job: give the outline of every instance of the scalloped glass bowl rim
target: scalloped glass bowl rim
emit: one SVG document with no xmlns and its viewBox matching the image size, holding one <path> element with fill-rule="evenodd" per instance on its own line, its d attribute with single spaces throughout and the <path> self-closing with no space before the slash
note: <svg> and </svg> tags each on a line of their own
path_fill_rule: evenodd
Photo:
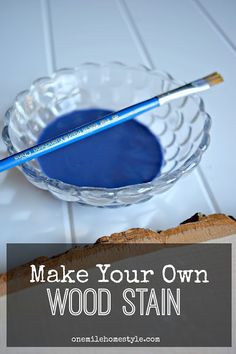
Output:
<svg viewBox="0 0 236 354">
<path fill-rule="evenodd" d="M 188 98 L 192 98 L 198 106 L 200 112 L 205 115 L 205 120 L 203 130 L 203 136 L 197 150 L 185 161 L 183 165 L 176 169 L 152 180 L 148 182 L 139 184 L 125 186 L 117 188 L 85 187 L 85 186 L 81 187 L 65 183 L 59 180 L 50 178 L 39 172 L 33 168 L 27 163 L 17 167 L 19 169 L 25 174 L 30 177 L 33 177 L 60 190 L 63 188 L 65 190 L 71 189 L 85 191 L 85 190 L 92 191 L 97 191 L 111 193 L 129 189 L 144 188 L 148 188 L 159 185 L 168 184 L 174 181 L 176 182 L 181 176 L 190 171 L 199 164 L 203 153 L 207 148 L 210 142 L 210 137 L 209 133 L 211 125 L 211 119 L 208 113 L 204 109 L 204 101 L 197 95 L 193 95 Z M 168 81 L 176 85 L 184 85 L 184 81 L 174 79 L 168 72 L 150 69 L 142 65 L 134 67 L 126 66 L 125 64 L 117 62 L 112 62 L 105 65 L 101 65 L 96 63 L 85 63 L 73 68 L 63 68 L 56 71 L 50 76 L 39 78 L 32 83 L 29 90 L 23 90 L 17 95 L 14 101 L 15 102 L 18 96 L 28 94 L 37 83 L 43 80 L 51 80 L 64 72 L 75 72 L 85 65 L 91 65 L 99 67 L 105 67 L 111 64 L 118 64 L 128 69 L 142 69 L 151 74 L 158 74 L 163 76 Z M 2 132 L 2 138 L 9 152 L 13 154 L 17 152 L 12 144 L 9 134 L 8 125 L 11 113 L 14 108 L 14 102 L 13 105 L 8 108 L 4 116 L 4 126 Z"/>
</svg>

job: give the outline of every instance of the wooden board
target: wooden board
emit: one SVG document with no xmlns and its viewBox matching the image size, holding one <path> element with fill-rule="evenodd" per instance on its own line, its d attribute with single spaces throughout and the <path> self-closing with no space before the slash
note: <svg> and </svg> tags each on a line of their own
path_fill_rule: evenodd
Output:
<svg viewBox="0 0 236 354">
<path fill-rule="evenodd" d="M 65 253 L 50 258 L 43 256 L 33 260 L 34 264 L 44 264 L 46 269 L 55 269 L 62 264 L 72 267 L 80 267 L 81 263 L 85 267 L 95 266 L 97 257 L 103 251 L 104 262 L 115 261 L 124 257 L 134 256 L 144 252 L 143 246 L 141 251 L 137 248 L 134 253 L 133 249 L 129 248 L 129 244 L 147 244 L 147 248 L 145 248 L 145 252 L 149 252 L 148 244 L 157 244 L 161 248 L 168 244 L 180 244 L 204 242 L 236 234 L 236 221 L 231 217 L 221 214 L 215 214 L 208 216 L 204 216 L 200 214 L 196 214 L 191 218 L 175 228 L 157 232 L 147 229 L 135 228 L 119 233 L 115 233 L 110 236 L 104 236 L 100 238 L 92 245 L 85 247 L 79 246 L 71 249 Z M 31 270 L 28 263 L 10 271 L 10 272 L 0 275 L 0 295 L 6 294 L 6 280 L 14 281 L 13 291 L 24 288 L 29 286 L 29 271 Z M 110 247 L 102 247 L 107 244 Z M 117 248 L 117 244 L 123 248 Z"/>
</svg>

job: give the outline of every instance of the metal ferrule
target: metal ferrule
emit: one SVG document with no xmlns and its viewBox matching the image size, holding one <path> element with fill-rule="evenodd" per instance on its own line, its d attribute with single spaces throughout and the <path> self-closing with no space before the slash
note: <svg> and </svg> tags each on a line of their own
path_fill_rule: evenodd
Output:
<svg viewBox="0 0 236 354">
<path fill-rule="evenodd" d="M 209 84 L 206 80 L 197 80 L 197 81 L 185 85 L 172 90 L 168 92 L 164 93 L 159 96 L 158 97 L 160 105 L 162 105 L 176 99 L 190 95 L 209 89 L 210 85 Z"/>
</svg>

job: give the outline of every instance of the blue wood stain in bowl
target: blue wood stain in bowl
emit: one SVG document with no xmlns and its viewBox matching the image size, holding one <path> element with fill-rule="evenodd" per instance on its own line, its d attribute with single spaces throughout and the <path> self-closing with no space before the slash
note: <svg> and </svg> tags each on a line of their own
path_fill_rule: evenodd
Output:
<svg viewBox="0 0 236 354">
<path fill-rule="evenodd" d="M 132 120 L 107 130 L 94 135 L 83 140 L 38 158 L 41 168 L 46 175 L 51 178 L 60 180 L 66 183 L 78 186 L 109 188 L 114 188 L 148 182 L 159 175 L 163 161 L 163 153 L 160 143 L 156 137 L 152 134 L 148 128 L 134 120 Z M 39 138 L 38 144 L 58 135 L 102 117 L 113 112 L 97 108 L 75 111 L 60 117 L 48 124 L 42 132 Z"/>
</svg>

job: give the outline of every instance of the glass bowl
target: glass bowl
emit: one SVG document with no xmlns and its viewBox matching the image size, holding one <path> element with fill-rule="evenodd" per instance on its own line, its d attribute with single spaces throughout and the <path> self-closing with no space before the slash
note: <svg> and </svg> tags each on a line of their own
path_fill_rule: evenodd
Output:
<svg viewBox="0 0 236 354">
<path fill-rule="evenodd" d="M 174 80 L 169 74 L 149 69 L 143 66 L 137 67 L 130 67 L 120 63 L 110 63 L 106 65 L 101 65 L 93 63 L 87 63 L 71 69 L 63 69 L 56 72 L 50 77 L 44 77 L 37 80 L 32 84 L 29 90 L 19 93 L 12 105 L 5 114 L 4 125 L 2 133 L 3 139 L 10 154 L 20 151 L 36 144 L 39 135 L 43 128 L 56 117 L 77 109 L 96 107 L 115 111 L 130 105 L 149 98 L 183 84 L 183 82 Z M 157 194 L 165 192 L 170 188 L 183 176 L 199 164 L 201 158 L 209 143 L 210 116 L 205 112 L 203 102 L 199 96 L 195 95 L 190 97 L 178 100 L 164 106 L 155 109 L 136 118 L 140 122 L 147 126 L 159 139 L 162 145 L 164 153 L 164 162 L 160 176 L 147 183 L 132 185 L 114 189 L 104 188 L 79 187 L 61 182 L 47 177 L 41 170 L 37 160 L 30 161 L 19 167 L 22 172 L 29 182 L 42 189 L 47 190 L 56 197 L 65 201 L 76 202 L 86 205 L 105 207 L 125 206 L 145 201 Z"/>
</svg>

